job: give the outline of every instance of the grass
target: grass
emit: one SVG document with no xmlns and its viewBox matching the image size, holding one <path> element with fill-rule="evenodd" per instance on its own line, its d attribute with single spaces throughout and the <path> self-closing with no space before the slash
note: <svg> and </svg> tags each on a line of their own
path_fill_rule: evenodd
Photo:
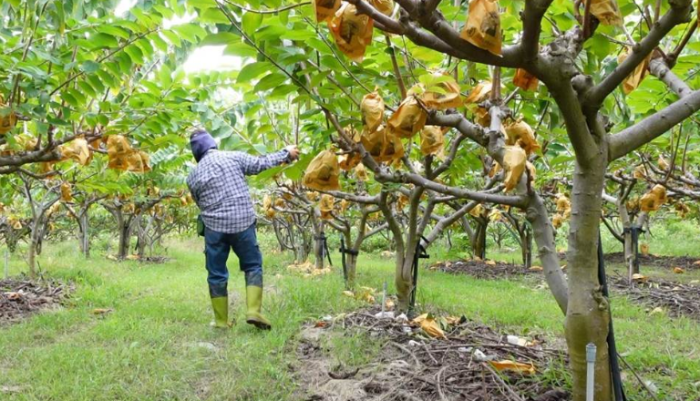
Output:
<svg viewBox="0 0 700 401">
<path fill-rule="evenodd" d="M 233 312 L 239 322 L 230 332 L 214 331 L 207 326 L 211 318 L 200 240 L 174 240 L 167 254 L 174 259 L 162 265 L 110 261 L 98 255 L 88 261 L 81 259 L 73 243 L 48 245 L 40 260 L 46 275 L 74 281 L 78 287 L 66 308 L 37 315 L 20 323 L 0 329 L 0 387 L 19 387 L 18 393 L 0 393 L 1 400 L 290 400 L 300 399 L 289 365 L 295 361 L 296 337 L 303 323 L 358 308 L 358 302 L 342 296 L 341 272 L 309 280 L 286 273 L 284 268 L 292 258 L 288 255 L 274 253 L 271 239 L 262 235 L 262 246 L 265 254 L 266 288 L 265 308 L 275 330 L 261 333 L 242 323 L 244 310 L 243 278 L 233 257 L 230 263 Z M 541 334 L 556 346 L 563 346 L 563 317 L 546 289 L 534 289 L 533 281 L 485 281 L 421 270 L 418 300 L 423 309 L 461 315 L 494 326 L 506 334 Z M 696 321 L 648 315 L 644 308 L 617 296 L 612 300 L 619 350 L 645 379 L 653 381 L 660 390 L 660 400 L 698 400 L 700 389 L 693 384 L 700 380 L 700 326 Z M 359 366 L 370 361 L 382 345 L 357 332 L 331 338 L 326 345 L 333 357 L 347 366 Z M 392 292 L 393 261 L 371 253 L 360 255 L 358 284 L 380 288 L 386 280 Z M 625 378 L 629 399 L 648 399 L 629 372 Z M 665 238 L 658 234 L 651 246 L 679 251 L 670 229 Z M 433 247 L 430 262 L 450 258 L 450 252 Z M 11 274 L 26 270 L 18 256 L 11 260 Z M 518 261 L 517 254 L 489 252 L 489 257 Z M 90 313 L 95 308 L 113 308 L 113 312 L 101 317 Z M 566 376 L 562 371 L 547 372 L 553 381 Z M 333 254 L 333 260 L 339 263 L 339 255 Z"/>
</svg>

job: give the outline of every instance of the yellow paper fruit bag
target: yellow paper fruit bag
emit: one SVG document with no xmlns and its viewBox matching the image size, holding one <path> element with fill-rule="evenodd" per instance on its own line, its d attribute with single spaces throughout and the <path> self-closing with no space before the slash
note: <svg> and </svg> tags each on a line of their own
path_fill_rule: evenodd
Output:
<svg viewBox="0 0 700 401">
<path fill-rule="evenodd" d="M 408 96 L 401 104 L 398 109 L 394 112 L 387 122 L 388 128 L 401 138 L 410 138 L 418 132 L 424 127 L 427 120 L 427 114 L 424 109 L 420 106 L 417 99 L 413 96 Z"/>
<path fill-rule="evenodd" d="M 319 153 L 311 162 L 306 169 L 302 182 L 305 187 L 312 189 L 321 191 L 340 190 L 339 179 L 339 166 L 338 159 L 332 150 L 326 150 Z"/>
<path fill-rule="evenodd" d="M 503 160 L 504 168 L 506 172 L 506 176 L 504 180 L 505 184 L 505 192 L 509 191 L 515 188 L 519 181 L 526 167 L 527 154 L 520 146 L 505 146 L 505 154 Z"/>
<path fill-rule="evenodd" d="M 460 37 L 478 47 L 486 50 L 496 55 L 501 55 L 502 37 L 500 19 L 497 0 L 471 0 L 469 4 L 469 9 L 467 17 L 467 21 L 461 33 Z"/>
<path fill-rule="evenodd" d="M 327 21 L 331 19 L 341 6 L 341 0 L 313 0 L 313 5 L 316 17 L 316 21 L 319 23 Z"/>
<path fill-rule="evenodd" d="M 376 130 L 382 123 L 385 107 L 382 97 L 375 91 L 364 96 L 361 102 L 360 109 L 361 110 L 363 123 L 366 129 L 371 132 Z"/>
<path fill-rule="evenodd" d="M 330 30 L 334 37 L 336 43 L 340 50 L 352 60 L 356 62 L 361 62 L 364 57 L 366 47 L 371 44 L 373 31 L 373 20 L 366 15 L 358 15 L 355 5 L 347 3 L 344 3 L 329 23 Z"/>
</svg>

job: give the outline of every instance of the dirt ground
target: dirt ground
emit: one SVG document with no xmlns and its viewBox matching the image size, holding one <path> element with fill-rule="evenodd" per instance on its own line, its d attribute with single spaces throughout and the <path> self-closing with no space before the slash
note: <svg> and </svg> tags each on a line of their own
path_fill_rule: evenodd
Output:
<svg viewBox="0 0 700 401">
<path fill-rule="evenodd" d="M 299 361 L 294 370 L 303 390 L 302 399 L 319 401 L 400 400 L 410 401 L 423 400 L 462 400 L 479 401 L 492 400 L 559 401 L 570 400 L 569 395 L 557 387 L 566 380 L 554 374 L 553 366 L 564 366 L 566 359 L 564 351 L 549 348 L 541 338 L 510 337 L 463 318 L 445 325 L 444 318 L 435 318 L 445 329 L 445 338 L 434 338 L 426 334 L 423 328 L 401 318 L 377 318 L 378 309 L 367 309 L 353 313 L 336 317 L 329 321 L 309 326 L 303 331 L 297 352 Z M 383 344 L 378 355 L 371 363 L 353 369 L 341 366 L 324 347 L 324 338 L 352 334 L 358 331 Z M 515 363 L 522 364 L 514 370 L 506 370 L 499 362 Z"/>
<path fill-rule="evenodd" d="M 0 325 L 10 324 L 18 321 L 32 314 L 41 310 L 58 307 L 72 290 L 72 286 L 52 281 L 34 281 L 22 278 L 13 278 L 15 279 L 0 280 Z"/>
</svg>

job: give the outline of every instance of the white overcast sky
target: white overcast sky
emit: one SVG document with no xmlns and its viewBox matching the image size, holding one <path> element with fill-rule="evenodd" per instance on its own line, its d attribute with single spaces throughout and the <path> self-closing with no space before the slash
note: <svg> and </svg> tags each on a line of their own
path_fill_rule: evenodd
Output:
<svg viewBox="0 0 700 401">
<path fill-rule="evenodd" d="M 242 61 L 240 57 L 228 56 L 223 54 L 225 46 L 204 46 L 194 49 L 183 66 L 186 73 L 227 70 L 240 68 Z M 121 0 L 115 10 L 115 15 L 119 17 L 125 16 L 133 6 L 135 6 L 138 0 Z M 168 28 L 172 26 L 189 22 L 197 15 L 192 14 L 164 21 L 164 28 Z"/>
</svg>

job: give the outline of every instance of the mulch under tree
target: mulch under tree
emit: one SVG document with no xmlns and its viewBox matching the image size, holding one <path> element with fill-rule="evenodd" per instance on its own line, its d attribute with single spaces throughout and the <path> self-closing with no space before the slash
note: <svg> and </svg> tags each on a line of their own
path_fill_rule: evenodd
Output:
<svg viewBox="0 0 700 401">
<path fill-rule="evenodd" d="M 0 325 L 4 325 L 16 322 L 30 315 L 39 311 L 58 307 L 68 296 L 70 292 L 75 288 L 71 285 L 48 280 L 42 281 L 33 281 L 26 278 L 10 278 L 12 279 L 0 280 Z"/>
<path fill-rule="evenodd" d="M 676 317 L 685 316 L 700 321 L 700 285 L 684 284 L 669 280 L 657 278 L 646 278 L 642 281 L 635 282 L 631 286 L 626 278 L 618 277 L 610 277 L 609 282 L 613 290 L 626 296 L 632 301 L 646 305 L 650 308 L 652 308 L 651 313 L 667 313 L 671 316 Z"/>
<path fill-rule="evenodd" d="M 510 277 L 517 277 L 527 275 L 534 275 L 541 274 L 541 272 L 529 269 L 520 264 L 508 263 L 496 261 L 472 260 L 458 260 L 454 261 L 439 262 L 429 267 L 429 269 L 454 274 L 466 274 L 479 279 L 506 279 Z"/>
<path fill-rule="evenodd" d="M 668 256 L 648 254 L 647 255 L 639 254 L 639 261 L 641 266 L 650 266 L 666 268 L 680 267 L 686 269 L 700 269 L 700 259 L 688 256 Z M 605 262 L 626 264 L 623 251 L 605 254 Z"/>
<path fill-rule="evenodd" d="M 305 391 L 305 400 L 349 401 L 362 400 L 386 401 L 397 400 L 460 400 L 481 401 L 492 400 L 515 401 L 561 401 L 570 399 L 569 394 L 561 388 L 566 381 L 566 353 L 562 350 L 549 348 L 543 339 L 537 337 L 528 339 L 501 334 L 488 327 L 463 318 L 446 329 L 444 338 L 432 338 L 420 327 L 399 318 L 377 318 L 378 309 L 366 309 L 353 313 L 328 319 L 304 330 L 298 350 L 300 361 L 295 370 Z M 352 369 L 345 367 L 326 353 L 322 345 L 324 336 L 341 335 L 354 335 L 361 331 L 383 344 L 377 358 L 367 365 Z M 502 361 L 512 361 L 529 368 L 525 370 L 503 370 Z M 525 345 L 514 345 L 514 340 L 528 343 Z"/>
</svg>

